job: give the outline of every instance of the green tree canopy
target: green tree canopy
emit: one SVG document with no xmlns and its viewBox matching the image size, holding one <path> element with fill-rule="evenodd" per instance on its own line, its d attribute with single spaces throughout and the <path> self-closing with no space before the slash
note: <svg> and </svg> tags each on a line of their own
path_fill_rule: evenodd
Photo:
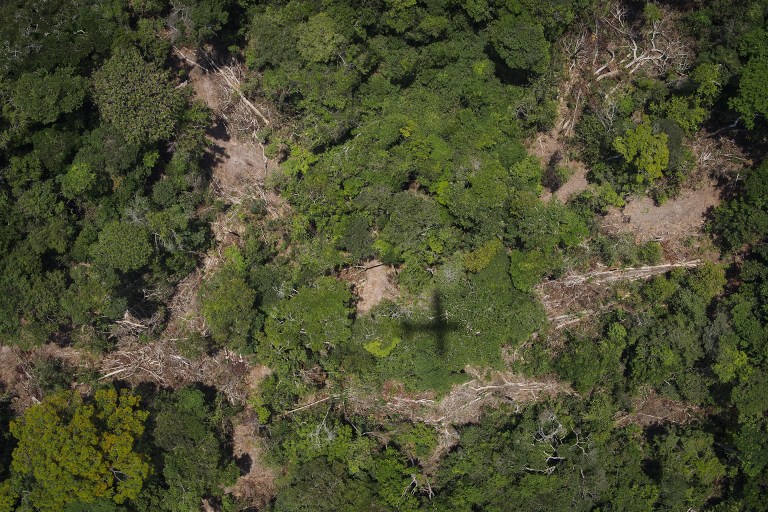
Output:
<svg viewBox="0 0 768 512">
<path fill-rule="evenodd" d="M 768 117 L 768 57 L 754 57 L 748 62 L 739 81 L 738 95 L 730 99 L 730 106 L 744 118 L 745 125 L 751 129 L 755 127 L 757 116 Z"/>
<path fill-rule="evenodd" d="M 113 387 L 97 391 L 92 399 L 85 399 L 76 391 L 64 391 L 48 396 L 43 402 L 28 409 L 20 419 L 11 423 L 10 430 L 19 443 L 13 452 L 10 482 L 0 489 L 0 505 L 6 505 L 8 511 L 13 510 L 8 504 L 23 497 L 24 501 L 39 511 L 61 512 L 68 504 L 79 503 L 89 504 L 101 499 L 107 499 L 119 504 L 136 497 L 151 470 L 147 458 L 136 451 L 136 439 L 142 435 L 148 413 L 139 408 L 139 397 L 126 392 L 118 393 Z"/>
<path fill-rule="evenodd" d="M 91 169 L 88 163 L 83 162 L 72 164 L 66 173 L 61 175 L 59 180 L 61 185 L 61 191 L 64 196 L 69 199 L 73 199 L 83 194 L 87 194 L 94 185 L 96 180 L 96 175 Z"/>
<path fill-rule="evenodd" d="M 349 304 L 352 296 L 345 285 L 332 278 L 319 278 L 314 286 L 301 288 L 296 295 L 277 304 L 270 313 L 265 326 L 266 340 L 270 348 L 268 352 L 274 353 L 270 357 L 286 357 L 303 361 L 307 360 L 306 350 L 316 353 L 324 352 L 349 340 L 351 333 L 350 329 L 351 321 Z"/>
<path fill-rule="evenodd" d="M 614 141 L 613 146 L 624 158 L 626 162 L 634 167 L 637 173 L 636 177 L 637 183 L 650 182 L 662 177 L 662 171 L 667 168 L 669 160 L 669 150 L 667 146 L 667 133 L 655 133 L 647 118 L 644 122 L 629 130 L 622 136 L 617 137 Z"/>
<path fill-rule="evenodd" d="M 235 268 L 232 262 L 223 268 L 204 285 L 201 291 L 202 305 L 202 314 L 206 321 L 216 342 L 237 349 L 244 349 L 250 341 L 255 327 L 256 315 L 255 305 L 256 297 L 256 292 L 246 284 L 242 270 Z"/>
<path fill-rule="evenodd" d="M 343 36 L 337 33 L 336 27 L 333 19 L 326 13 L 319 13 L 311 18 L 308 22 L 299 25 L 297 45 L 299 53 L 309 62 L 326 62 L 331 60 L 336 56 L 345 40 Z"/>
<path fill-rule="evenodd" d="M 97 242 L 93 245 L 91 250 L 93 258 L 96 263 L 101 264 L 126 272 L 139 269 L 147 264 L 153 251 L 146 229 L 141 226 L 118 221 L 114 221 L 107 224 L 100 233 Z"/>
<path fill-rule="evenodd" d="M 38 123 L 52 123 L 62 114 L 72 112 L 81 106 L 85 98 L 88 81 L 85 77 L 74 75 L 74 68 L 59 68 L 51 74 L 42 69 L 22 75 L 16 83 L 15 92 L 12 101 L 17 110 L 17 114 L 22 119 Z"/>
<path fill-rule="evenodd" d="M 490 31 L 491 40 L 493 47 L 506 64 L 513 70 L 539 74 L 544 72 L 548 67 L 550 58 L 549 51 L 549 43 L 545 37 L 543 25 L 528 16 L 517 16 L 509 14 L 503 16 L 492 25 Z"/>
<path fill-rule="evenodd" d="M 181 98 L 170 83 L 167 72 L 159 68 L 156 64 L 145 62 L 136 49 L 124 50 L 120 49 L 94 75 L 94 98 L 104 119 L 116 127 L 129 142 L 155 142 L 170 137 L 176 124 L 182 103 Z"/>
<path fill-rule="evenodd" d="M 204 496 L 222 496 L 224 486 L 233 484 L 239 472 L 234 462 L 229 456 L 222 441 L 218 435 L 214 419 L 215 414 L 210 405 L 206 403 L 204 394 L 196 389 L 186 388 L 173 393 L 164 393 L 158 400 L 159 408 L 156 414 L 152 434 L 156 446 L 162 450 L 163 458 L 162 472 L 168 491 L 163 493 L 164 511 L 185 512 L 198 509 Z"/>
</svg>

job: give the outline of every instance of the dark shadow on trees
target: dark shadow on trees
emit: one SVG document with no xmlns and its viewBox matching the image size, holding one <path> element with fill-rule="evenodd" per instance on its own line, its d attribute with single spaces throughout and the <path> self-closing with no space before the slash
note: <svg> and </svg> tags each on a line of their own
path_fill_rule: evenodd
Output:
<svg viewBox="0 0 768 512">
<path fill-rule="evenodd" d="M 245 453 L 236 458 L 235 456 L 235 461 L 237 465 L 241 475 L 245 475 L 250 471 L 252 464 L 252 459 L 250 455 Z"/>
<path fill-rule="evenodd" d="M 424 332 L 435 337 L 435 344 L 436 352 L 440 355 L 444 355 L 446 351 L 446 335 L 450 332 L 456 330 L 460 327 L 459 323 L 450 321 L 443 306 L 442 294 L 438 288 L 432 293 L 430 317 L 428 321 L 424 322 L 414 322 L 406 320 L 401 323 L 404 336 L 410 336 L 418 332 Z"/>
</svg>

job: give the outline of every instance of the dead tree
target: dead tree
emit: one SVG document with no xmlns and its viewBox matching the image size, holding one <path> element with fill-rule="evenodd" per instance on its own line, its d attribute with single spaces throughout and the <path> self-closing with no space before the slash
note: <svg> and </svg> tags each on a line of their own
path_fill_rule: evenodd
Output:
<svg viewBox="0 0 768 512">
<path fill-rule="evenodd" d="M 647 27 L 640 23 L 629 23 L 628 18 L 628 9 L 618 4 L 613 6 L 609 15 L 596 20 L 592 38 L 595 43 L 592 60 L 594 77 L 598 81 L 624 73 L 631 75 L 642 69 L 651 76 L 659 76 L 671 70 L 682 74 L 689 66 L 692 56 L 689 46 L 675 29 L 672 12 L 662 8 L 662 18 L 654 21 Z M 601 59 L 603 54 L 609 54 Z"/>
</svg>

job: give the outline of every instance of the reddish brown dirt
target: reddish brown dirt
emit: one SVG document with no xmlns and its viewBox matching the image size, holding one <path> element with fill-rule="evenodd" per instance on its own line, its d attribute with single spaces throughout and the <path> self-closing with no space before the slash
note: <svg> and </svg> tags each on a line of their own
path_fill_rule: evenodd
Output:
<svg viewBox="0 0 768 512">
<path fill-rule="evenodd" d="M 230 402 L 245 405 L 245 411 L 233 421 L 233 454 L 241 460 L 244 473 L 228 491 L 257 509 L 263 509 L 275 495 L 274 472 L 262 464 L 263 447 L 256 433 L 255 414 L 247 402 L 261 380 L 271 372 L 268 368 L 254 365 L 240 355 L 225 349 L 212 356 L 206 354 L 193 358 L 186 357 L 179 352 L 177 345 L 192 334 L 206 334 L 207 326 L 199 311 L 199 291 L 204 280 L 217 271 L 224 262 L 224 249 L 240 242 L 246 228 L 238 211 L 250 202 L 262 200 L 270 216 L 276 218 L 284 214 L 287 207 L 282 199 L 265 187 L 269 164 L 259 143 L 236 138 L 227 122 L 227 105 L 231 105 L 231 95 L 221 76 L 195 64 L 196 54 L 188 50 L 178 50 L 182 65 L 189 67 L 189 81 L 196 97 L 207 105 L 215 115 L 218 122 L 207 132 L 210 143 L 207 160 L 211 175 L 211 193 L 230 207 L 217 215 L 211 226 L 217 243 L 204 257 L 199 267 L 179 284 L 169 304 L 170 317 L 164 332 L 151 343 L 138 343 L 132 339 L 119 339 L 117 349 L 105 356 L 97 365 L 103 380 L 120 379 L 130 383 L 153 382 L 162 386 L 179 387 L 197 383 L 213 386 L 224 394 Z"/>
<path fill-rule="evenodd" d="M 218 214 L 211 226 L 217 245 L 206 254 L 200 266 L 179 284 L 176 292 L 169 305 L 171 315 L 164 335 L 165 339 L 175 339 L 193 333 L 205 334 L 207 330 L 205 323 L 199 312 L 198 296 L 202 282 L 222 266 L 224 248 L 239 243 L 247 228 L 241 220 L 237 206 L 248 202 L 263 201 L 271 218 L 277 218 L 286 214 L 288 206 L 274 191 L 268 190 L 265 184 L 268 174 L 276 165 L 265 157 L 263 147 L 252 140 L 242 140 L 235 136 L 226 121 L 233 94 L 221 76 L 198 63 L 198 54 L 194 51 L 182 48 L 176 50 L 180 65 L 185 67 L 189 73 L 188 84 L 195 90 L 195 97 L 212 110 L 217 120 L 208 133 L 210 144 L 207 157 L 211 173 L 211 192 L 231 208 Z"/>
<path fill-rule="evenodd" d="M 575 160 L 570 160 L 564 165 L 571 169 L 573 173 L 566 183 L 556 190 L 554 194 L 560 201 L 564 203 L 571 197 L 586 189 L 589 185 L 587 178 L 588 169 L 586 167 L 583 163 Z"/>
<path fill-rule="evenodd" d="M 209 133 L 209 139 L 212 144 L 209 154 L 211 158 L 212 183 L 217 196 L 230 204 L 239 204 L 245 199 L 262 199 L 276 209 L 284 206 L 284 202 L 279 196 L 265 189 L 264 185 L 268 169 L 273 167 L 264 154 L 263 147 L 249 136 L 243 141 L 236 136 L 236 131 L 229 124 L 229 112 L 234 94 L 221 75 L 199 64 L 196 52 L 188 49 L 178 49 L 177 53 L 181 63 L 189 69 L 189 83 L 195 91 L 195 97 L 212 110 L 218 120 Z"/>
<path fill-rule="evenodd" d="M 394 301 L 399 297 L 400 293 L 393 281 L 397 271 L 394 267 L 382 264 L 379 260 L 370 260 L 361 267 L 349 267 L 340 272 L 340 278 L 353 284 L 353 290 L 358 299 L 356 306 L 358 314 L 363 314 L 369 311 L 377 304 L 385 299 Z"/>
<path fill-rule="evenodd" d="M 266 449 L 262 439 L 257 435 L 258 421 L 253 412 L 241 415 L 234 427 L 232 435 L 233 445 L 233 454 L 244 472 L 238 479 L 235 484 L 225 489 L 225 491 L 238 499 L 246 502 L 257 510 L 264 510 L 277 492 L 276 477 L 274 470 L 263 463 Z"/>
<path fill-rule="evenodd" d="M 264 510 L 276 494 L 277 490 L 275 469 L 264 464 L 266 448 L 263 440 L 258 434 L 259 421 L 257 415 L 250 405 L 246 402 L 245 410 L 234 419 L 232 436 L 233 446 L 233 455 L 236 459 L 241 469 L 242 474 L 233 485 L 225 489 L 226 492 L 243 501 L 258 510 Z M 272 372 L 269 368 L 262 366 L 255 366 L 244 379 L 249 397 L 258 392 L 259 384 Z"/>
</svg>

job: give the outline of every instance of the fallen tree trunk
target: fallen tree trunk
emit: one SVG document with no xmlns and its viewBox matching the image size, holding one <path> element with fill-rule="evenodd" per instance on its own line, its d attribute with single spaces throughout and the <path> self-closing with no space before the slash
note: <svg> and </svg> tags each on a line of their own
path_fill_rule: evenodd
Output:
<svg viewBox="0 0 768 512">
<path fill-rule="evenodd" d="M 270 120 L 262 113 L 260 109 L 249 100 L 243 93 L 240 88 L 240 82 L 229 67 L 219 67 L 211 58 L 206 55 L 205 59 L 212 69 L 207 68 L 196 61 L 190 58 L 178 48 L 174 46 L 173 49 L 178 56 L 187 62 L 209 73 L 214 72 L 220 77 L 230 90 L 237 94 L 241 102 L 267 126 L 271 125 Z"/>
</svg>

